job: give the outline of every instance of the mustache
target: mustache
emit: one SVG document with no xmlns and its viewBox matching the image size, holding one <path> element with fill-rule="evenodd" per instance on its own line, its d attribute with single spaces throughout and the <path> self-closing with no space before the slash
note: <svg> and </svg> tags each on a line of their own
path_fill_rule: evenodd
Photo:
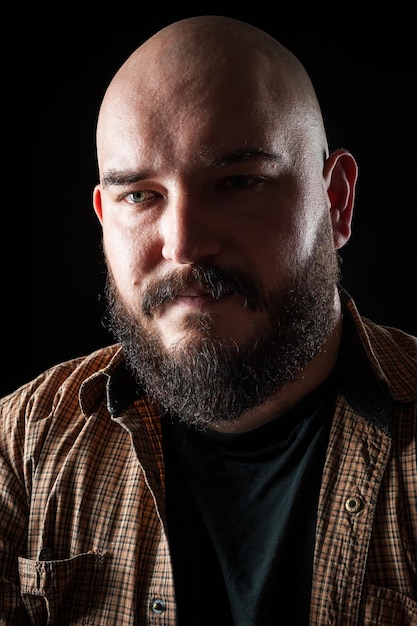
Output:
<svg viewBox="0 0 417 626">
<path fill-rule="evenodd" d="M 261 295 L 252 278 L 245 271 L 227 269 L 205 264 L 198 264 L 185 272 L 178 270 L 163 278 L 152 281 L 145 290 L 142 303 L 142 311 L 148 317 L 152 317 L 153 313 L 157 308 L 165 303 L 173 300 L 184 291 L 189 288 L 197 286 L 202 287 L 206 293 L 216 300 L 226 295 L 238 295 L 244 298 L 245 306 L 255 310 L 262 307 L 262 300 Z"/>
</svg>

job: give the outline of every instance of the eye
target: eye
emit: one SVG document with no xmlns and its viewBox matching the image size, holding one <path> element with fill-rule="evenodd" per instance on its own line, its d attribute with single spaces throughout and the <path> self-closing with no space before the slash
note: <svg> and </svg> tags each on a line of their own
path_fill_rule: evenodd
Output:
<svg viewBox="0 0 417 626">
<path fill-rule="evenodd" d="M 237 175 L 227 178 L 229 179 L 225 180 L 223 185 L 224 187 L 239 190 L 247 189 L 255 186 L 263 182 L 264 182 L 265 178 L 260 176 L 246 175 Z"/>
<path fill-rule="evenodd" d="M 126 195 L 126 201 L 130 204 L 139 204 L 143 203 L 155 195 L 151 192 L 150 192 L 139 190 L 141 191 L 135 191 L 130 193 Z"/>
</svg>

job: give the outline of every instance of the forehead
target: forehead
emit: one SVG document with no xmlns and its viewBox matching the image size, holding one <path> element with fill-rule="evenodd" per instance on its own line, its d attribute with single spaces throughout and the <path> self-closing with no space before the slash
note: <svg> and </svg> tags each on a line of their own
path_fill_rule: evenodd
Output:
<svg viewBox="0 0 417 626">
<path fill-rule="evenodd" d="M 122 159 L 131 168 L 136 161 L 140 166 L 144 160 L 158 165 L 163 162 L 178 165 L 208 159 L 215 159 L 236 148 L 260 146 L 265 149 L 272 149 L 278 141 L 281 150 L 293 131 L 289 118 L 291 108 L 284 97 L 279 98 L 260 80 L 249 80 L 247 76 L 239 80 L 232 80 L 230 76 L 223 75 L 210 82 L 202 80 L 191 81 L 186 77 L 173 83 L 167 80 L 157 83 L 144 81 L 139 85 L 130 85 L 114 93 L 102 111 L 98 139 L 99 164 L 109 167 L 109 159 L 119 167 Z"/>
</svg>

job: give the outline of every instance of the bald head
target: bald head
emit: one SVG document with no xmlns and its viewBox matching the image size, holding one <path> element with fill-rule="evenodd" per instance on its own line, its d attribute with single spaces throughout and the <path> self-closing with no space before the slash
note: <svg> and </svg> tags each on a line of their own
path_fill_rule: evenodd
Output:
<svg viewBox="0 0 417 626">
<path fill-rule="evenodd" d="M 113 133 L 126 133 L 126 121 L 134 116 L 141 129 L 138 138 L 152 130 L 169 142 L 168 129 L 174 123 L 176 134 L 170 139 L 181 142 L 181 130 L 185 125 L 202 124 L 202 118 L 195 120 L 194 113 L 198 110 L 202 116 L 207 116 L 207 123 L 216 113 L 219 135 L 221 129 L 232 124 L 237 109 L 248 108 L 248 120 L 265 121 L 275 117 L 279 126 L 299 138 L 303 136 L 316 143 L 321 155 L 328 151 L 320 108 L 311 82 L 303 66 L 293 54 L 268 34 L 249 24 L 230 18 L 219 16 L 200 16 L 177 21 L 156 33 L 132 53 L 113 78 L 107 90 L 100 110 L 97 133 L 99 165 Z"/>
<path fill-rule="evenodd" d="M 312 87 L 300 63 L 292 53 L 268 34 L 252 25 L 230 18 L 219 16 L 200 16 L 177 21 L 160 30 L 132 53 L 115 77 L 113 86 L 128 77 L 134 78 L 139 70 L 148 70 L 150 75 L 164 71 L 173 76 L 176 68 L 190 72 L 196 69 L 203 73 L 212 72 L 217 75 L 223 71 L 225 67 L 236 66 L 250 67 L 253 63 L 258 71 L 262 70 L 287 75 L 287 79 L 300 81 L 299 88 Z"/>
</svg>

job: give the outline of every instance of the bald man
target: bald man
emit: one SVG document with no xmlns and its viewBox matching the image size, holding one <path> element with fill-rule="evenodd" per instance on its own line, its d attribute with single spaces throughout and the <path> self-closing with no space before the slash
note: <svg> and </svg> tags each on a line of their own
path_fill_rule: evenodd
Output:
<svg viewBox="0 0 417 626">
<path fill-rule="evenodd" d="M 350 626 L 373 623 L 396 625 L 417 623 L 417 516 L 416 493 L 417 341 L 414 337 L 363 318 L 341 283 L 338 252 L 350 238 L 357 172 L 355 158 L 344 148 L 329 152 L 320 107 L 308 75 L 294 55 L 266 33 L 250 25 L 222 16 L 201 16 L 174 22 L 143 43 L 125 62 L 108 86 L 99 113 L 97 129 L 98 180 L 92 200 L 102 231 L 107 274 L 107 324 L 117 342 L 90 355 L 58 365 L 2 400 L 0 433 L 1 499 L 0 555 L 4 624 L 47 624 L 261 626 L 278 623 Z"/>
</svg>

